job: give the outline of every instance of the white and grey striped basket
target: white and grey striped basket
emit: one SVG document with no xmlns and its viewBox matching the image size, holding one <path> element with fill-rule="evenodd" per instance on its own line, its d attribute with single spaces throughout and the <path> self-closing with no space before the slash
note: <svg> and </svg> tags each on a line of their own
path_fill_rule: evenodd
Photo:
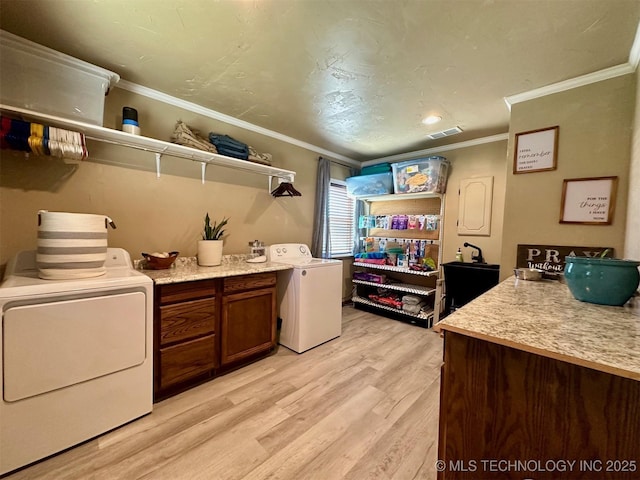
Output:
<svg viewBox="0 0 640 480">
<path fill-rule="evenodd" d="M 61 212 L 49 212 L 41 209 L 38 213 L 38 232 L 36 260 L 40 278 L 54 280 L 74 279 L 95 277 L 105 274 L 106 270 L 104 266 L 106 260 L 107 246 L 107 229 L 109 225 L 116 228 L 111 219 L 105 215 L 85 214 Z"/>
</svg>

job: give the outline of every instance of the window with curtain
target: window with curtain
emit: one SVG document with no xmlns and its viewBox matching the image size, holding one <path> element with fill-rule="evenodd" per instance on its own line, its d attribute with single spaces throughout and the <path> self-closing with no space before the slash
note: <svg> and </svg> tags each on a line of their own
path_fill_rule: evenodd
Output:
<svg viewBox="0 0 640 480">
<path fill-rule="evenodd" d="M 347 195 L 346 184 L 344 181 L 331 179 L 329 187 L 329 203 L 328 207 L 329 229 L 330 230 L 328 251 L 330 257 L 338 257 L 351 256 L 353 253 L 353 237 L 355 225 L 355 200 Z"/>
</svg>

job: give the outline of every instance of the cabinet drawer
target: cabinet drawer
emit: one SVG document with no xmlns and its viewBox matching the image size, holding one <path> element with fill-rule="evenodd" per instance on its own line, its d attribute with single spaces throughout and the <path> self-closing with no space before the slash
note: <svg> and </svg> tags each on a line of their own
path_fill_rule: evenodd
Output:
<svg viewBox="0 0 640 480">
<path fill-rule="evenodd" d="M 209 280 L 193 281 L 157 286 L 158 299 L 160 305 L 214 296 L 216 292 L 217 281 L 214 279 Z"/>
<path fill-rule="evenodd" d="M 160 306 L 160 346 L 165 346 L 172 343 L 212 333 L 215 331 L 215 298 L 205 298 L 207 299 L 196 300 L 164 306 Z"/>
<path fill-rule="evenodd" d="M 216 366 L 215 335 L 210 335 L 205 337 L 193 340 L 169 347 L 160 349 L 160 388 L 165 388 L 172 385 L 177 384 L 206 373 L 212 371 Z"/>
<path fill-rule="evenodd" d="M 268 272 L 265 273 L 228 277 L 223 279 L 223 289 L 224 293 L 236 292 L 245 290 L 262 288 L 276 285 L 276 272 Z"/>
</svg>

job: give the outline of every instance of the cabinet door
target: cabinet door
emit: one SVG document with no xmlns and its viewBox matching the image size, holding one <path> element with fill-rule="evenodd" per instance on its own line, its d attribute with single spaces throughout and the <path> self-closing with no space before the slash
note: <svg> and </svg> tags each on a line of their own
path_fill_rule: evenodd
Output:
<svg viewBox="0 0 640 480">
<path fill-rule="evenodd" d="M 265 288 L 238 293 L 223 296 L 220 334 L 221 338 L 221 365 L 226 365 L 261 352 L 267 351 L 274 347 L 276 331 L 276 288 Z"/>
<path fill-rule="evenodd" d="M 464 179 L 460 181 L 458 232 L 459 235 L 490 235 L 493 180 L 493 176 L 476 178 Z"/>
</svg>

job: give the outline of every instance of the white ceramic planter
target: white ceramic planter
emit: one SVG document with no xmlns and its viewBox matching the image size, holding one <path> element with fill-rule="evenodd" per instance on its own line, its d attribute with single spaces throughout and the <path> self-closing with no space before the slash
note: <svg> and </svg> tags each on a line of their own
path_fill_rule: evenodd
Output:
<svg viewBox="0 0 640 480">
<path fill-rule="evenodd" d="M 197 261 L 200 266 L 216 266 L 221 264 L 223 245 L 223 240 L 200 240 L 198 242 Z"/>
</svg>

